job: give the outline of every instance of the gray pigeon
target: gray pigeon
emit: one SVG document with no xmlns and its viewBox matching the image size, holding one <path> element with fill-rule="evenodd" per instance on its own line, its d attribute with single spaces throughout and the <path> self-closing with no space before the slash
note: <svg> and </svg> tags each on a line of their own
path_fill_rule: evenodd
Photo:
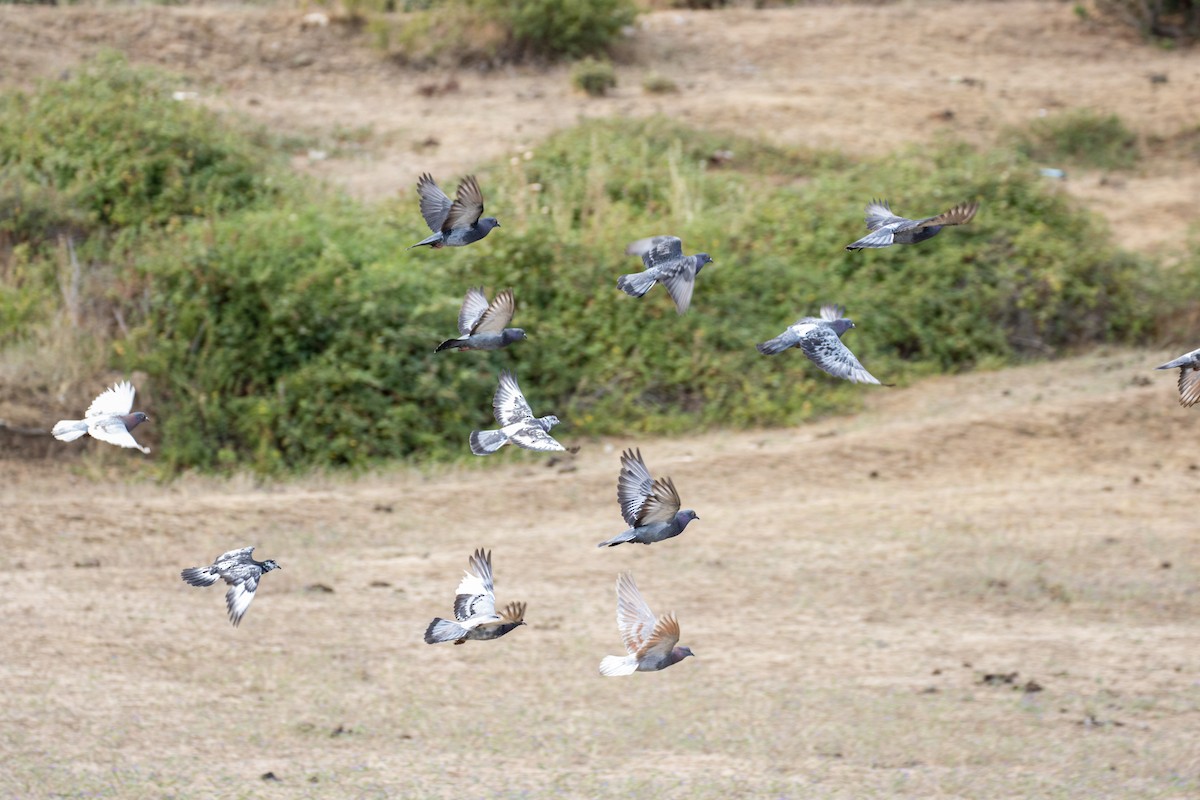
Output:
<svg viewBox="0 0 1200 800">
<path fill-rule="evenodd" d="M 653 480 L 644 462 L 640 450 L 622 452 L 617 495 L 623 518 L 630 528 L 618 535 L 597 545 L 599 547 L 612 547 L 624 543 L 639 543 L 647 545 L 680 535 L 691 521 L 700 519 L 692 509 L 680 510 L 681 500 L 670 477 Z"/>
<path fill-rule="evenodd" d="M 1165 369 L 1180 368 L 1178 387 L 1180 398 L 1180 404 L 1184 407 L 1192 407 L 1200 398 L 1200 349 L 1197 349 L 1169 362 L 1159 366 L 1155 369 Z"/>
<path fill-rule="evenodd" d="M 616 581 L 617 600 L 617 624 L 628 654 L 624 656 L 607 656 L 601 662 L 599 669 L 602 676 L 626 676 L 638 671 L 650 672 L 662 670 L 694 654 L 689 647 L 676 646 L 680 636 L 679 624 L 674 615 L 669 613 L 659 617 L 655 616 L 643 598 L 630 572 L 621 572 Z"/>
<path fill-rule="evenodd" d="M 509 442 L 526 449 L 545 452 L 566 450 L 563 446 L 548 434 L 551 428 L 560 422 L 553 414 L 534 419 L 530 407 L 523 395 L 514 375 L 506 370 L 501 372 L 497 389 L 493 399 L 494 417 L 501 427 L 497 430 L 475 431 L 470 434 L 469 442 L 473 454 L 481 456 L 491 454 Z"/>
<path fill-rule="evenodd" d="M 418 191 L 421 213 L 433 234 L 407 249 L 425 245 L 436 249 L 446 246 L 464 246 L 482 239 L 494 228 L 500 226 L 495 217 L 481 218 L 484 207 L 483 195 L 474 176 L 468 176 L 459 184 L 453 203 L 437 185 L 429 174 L 425 172 L 418 181 Z"/>
<path fill-rule="evenodd" d="M 470 570 L 466 571 L 457 588 L 454 606 L 455 621 L 436 618 L 429 625 L 424 635 L 425 643 L 432 644 L 453 641 L 456 645 L 463 644 L 467 639 L 486 640 L 499 638 L 519 626 L 526 624 L 523 619 L 526 607 L 524 602 L 509 603 L 500 614 L 496 610 L 490 551 L 486 552 L 479 548 L 469 558 Z"/>
<path fill-rule="evenodd" d="M 641 297 L 660 280 L 674 301 L 678 314 L 684 314 L 689 306 L 697 275 L 705 265 L 713 261 L 707 253 L 683 256 L 681 239 L 674 236 L 656 236 L 632 242 L 626 249 L 626 255 L 640 255 L 646 268 L 643 272 L 623 275 L 618 279 L 617 287 L 631 296 Z"/>
<path fill-rule="evenodd" d="M 505 328 L 512 319 L 516 308 L 512 289 L 501 291 L 489 305 L 481 287 L 469 289 L 459 311 L 458 326 L 461 336 L 442 342 L 434 352 L 450 349 L 467 350 L 495 350 L 527 338 L 523 328 Z"/>
<path fill-rule="evenodd" d="M 210 586 L 221 578 L 230 586 L 226 594 L 226 602 L 230 620 L 236 628 L 254 599 L 260 578 L 264 573 L 281 568 L 273 559 L 259 562 L 252 559 L 253 545 L 241 549 L 227 552 L 219 556 L 211 566 L 185 569 L 181 572 L 182 579 L 190 585 L 200 587 Z"/>
<path fill-rule="evenodd" d="M 903 218 L 893 214 L 887 201 L 873 200 L 866 208 L 866 224 L 871 233 L 846 247 L 850 251 L 871 248 L 881 248 L 896 244 L 914 244 L 932 238 L 945 226 L 965 224 L 971 220 L 979 208 L 979 203 L 974 201 L 958 205 L 939 215 L 918 220 Z"/>
<path fill-rule="evenodd" d="M 126 448 L 135 448 L 146 454 L 150 453 L 150 449 L 139 444 L 129 431 L 150 418 L 143 412 L 131 412 L 135 390 L 130 382 L 124 381 L 111 387 L 95 398 L 85 413 L 84 420 L 62 420 L 55 424 L 51 432 L 56 439 L 71 442 L 87 433 L 99 440 Z"/>
<path fill-rule="evenodd" d="M 759 352 L 766 355 L 774 355 L 792 347 L 799 347 L 819 368 L 833 376 L 855 382 L 879 384 L 878 380 L 865 370 L 854 355 L 841 340 L 842 333 L 856 326 L 852 321 L 843 317 L 844 308 L 839 305 L 822 305 L 820 318 L 804 317 L 788 328 L 780 335 L 766 342 L 756 345 Z"/>
</svg>

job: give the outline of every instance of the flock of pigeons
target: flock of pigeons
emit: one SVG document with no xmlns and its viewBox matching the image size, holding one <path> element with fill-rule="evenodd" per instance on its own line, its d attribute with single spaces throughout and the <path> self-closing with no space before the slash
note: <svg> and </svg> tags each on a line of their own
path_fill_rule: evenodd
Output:
<svg viewBox="0 0 1200 800">
<path fill-rule="evenodd" d="M 671 477 L 653 478 L 639 450 L 623 451 L 617 485 L 618 504 L 628 529 L 597 546 L 611 547 L 626 543 L 651 544 L 680 535 L 698 514 L 684 508 Z M 680 628 L 674 614 L 655 615 L 643 598 L 630 572 L 621 572 L 616 579 L 617 624 L 628 655 L 604 657 L 599 672 L 606 677 L 661 670 L 693 654 L 690 648 L 679 646 Z M 490 551 L 476 549 L 456 590 L 453 620 L 434 618 L 423 636 L 429 644 L 496 639 L 524 624 L 525 602 L 512 602 L 497 610 Z M 823 371 L 850 382 L 879 384 L 840 339 L 854 324 L 839 305 L 824 305 L 818 317 L 803 317 L 777 337 L 757 345 L 759 352 L 772 356 L 795 346 Z M 467 176 L 459 185 L 453 202 L 426 173 L 417 183 L 421 213 L 433 234 L 411 247 L 465 246 L 483 239 L 499 222 L 493 217 L 482 217 L 485 202 L 475 177 Z M 657 236 L 633 242 L 625 252 L 642 257 L 645 270 L 618 278 L 617 288 L 639 298 L 661 281 L 681 315 L 688 310 L 698 274 L 713 259 L 706 253 L 684 256 L 679 237 Z M 474 455 L 489 455 L 509 443 L 535 451 L 560 451 L 566 449 L 549 434 L 559 420 L 553 415 L 534 417 L 513 373 L 501 371 L 492 406 L 499 429 L 472 432 L 468 441 Z M 457 317 L 460 336 L 441 343 L 435 350 L 496 350 L 526 338 L 525 330 L 509 327 L 516 309 L 512 289 L 502 291 L 489 302 L 481 287 L 469 289 Z M 126 380 L 104 391 L 91 403 L 82 420 L 62 420 L 51 431 L 57 439 L 70 442 L 86 434 L 109 444 L 151 452 L 133 438 L 132 430 L 150 417 L 132 409 L 136 389 Z M 960 204 L 939 215 L 916 220 L 895 216 L 886 202 L 875 200 L 866 206 L 867 236 L 847 246 L 847 251 L 919 243 L 936 235 L 943 227 L 968 223 L 979 209 L 976 202 Z M 230 620 L 236 627 L 250 606 L 263 574 L 281 568 L 274 560 L 255 561 L 252 546 L 223 553 L 211 565 L 182 570 L 181 578 L 192 586 L 209 586 L 222 579 L 228 584 L 226 603 Z M 1179 368 L 1180 403 L 1187 408 L 1200 401 L 1200 352 L 1200 348 L 1156 368 Z"/>
</svg>

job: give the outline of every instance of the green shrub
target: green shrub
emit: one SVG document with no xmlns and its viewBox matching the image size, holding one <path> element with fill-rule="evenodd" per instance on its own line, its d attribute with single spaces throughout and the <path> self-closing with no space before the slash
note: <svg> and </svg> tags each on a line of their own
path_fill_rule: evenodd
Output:
<svg viewBox="0 0 1200 800">
<path fill-rule="evenodd" d="M 1146 38 L 1157 37 L 1164 40 L 1189 44 L 1200 38 L 1200 4 L 1190 0 L 1096 0 L 1096 7 L 1100 15 L 1132 27 Z"/>
<path fill-rule="evenodd" d="M 575 87 L 594 97 L 603 96 L 617 85 L 615 72 L 611 64 L 606 61 L 599 61 L 588 57 L 579 62 L 573 67 L 571 75 L 572 82 Z"/>
<path fill-rule="evenodd" d="M 617 41 L 622 29 L 635 21 L 638 10 L 634 0 L 473 0 L 473 6 L 485 15 L 504 20 L 511 33 L 511 48 L 517 57 L 544 60 L 563 58 L 579 58 L 603 53 Z"/>
<path fill-rule="evenodd" d="M 656 73 L 649 73 L 643 81 L 643 88 L 645 92 L 652 94 L 670 94 L 679 92 L 677 84 L 669 77 Z"/>
<path fill-rule="evenodd" d="M 1132 167 L 1140 156 L 1136 135 L 1126 127 L 1116 114 L 1103 115 L 1082 108 L 1033 120 L 1025 129 L 1012 134 L 1019 152 L 1032 160 L 1050 164 L 1064 164 L 1097 169 L 1126 169 Z"/>
</svg>

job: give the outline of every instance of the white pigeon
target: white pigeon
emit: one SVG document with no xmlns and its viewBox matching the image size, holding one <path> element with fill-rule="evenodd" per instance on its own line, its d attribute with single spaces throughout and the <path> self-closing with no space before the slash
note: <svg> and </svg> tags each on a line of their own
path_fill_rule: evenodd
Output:
<svg viewBox="0 0 1200 800">
<path fill-rule="evenodd" d="M 526 449 L 545 452 L 566 450 L 563 446 L 548 433 L 560 421 L 554 414 L 537 418 L 533 417 L 531 408 L 522 393 L 515 376 L 506 369 L 501 374 L 493 400 L 494 417 L 501 427 L 497 430 L 472 431 L 469 438 L 470 448 L 475 455 L 487 455 L 495 452 L 505 444 L 512 443 Z"/>
<path fill-rule="evenodd" d="M 79 438 L 86 433 L 99 440 L 125 448 L 135 448 L 146 454 L 151 453 L 150 449 L 139 444 L 129 431 L 150 418 L 143 411 L 131 412 L 135 390 L 130 382 L 124 381 L 111 387 L 95 398 L 85 413 L 85 418 L 81 420 L 61 420 L 50 431 L 55 438 L 69 442 Z"/>
<path fill-rule="evenodd" d="M 491 552 L 478 548 L 469 559 L 470 570 L 466 571 L 457 588 L 454 606 L 455 621 L 435 617 L 424 634 L 425 643 L 432 644 L 453 641 L 457 646 L 469 639 L 484 640 L 499 638 L 517 627 L 525 624 L 523 617 L 527 605 L 523 602 L 511 602 L 498 614 L 496 608 L 491 562 Z"/>
<path fill-rule="evenodd" d="M 599 669 L 602 676 L 626 676 L 638 671 L 656 671 L 664 669 L 694 654 L 689 647 L 676 646 L 680 637 L 679 623 L 671 613 L 656 617 L 643 598 L 630 572 L 623 572 L 618 575 L 616 584 L 617 600 L 617 625 L 629 655 L 624 656 L 607 656 L 602 660 Z"/>
</svg>

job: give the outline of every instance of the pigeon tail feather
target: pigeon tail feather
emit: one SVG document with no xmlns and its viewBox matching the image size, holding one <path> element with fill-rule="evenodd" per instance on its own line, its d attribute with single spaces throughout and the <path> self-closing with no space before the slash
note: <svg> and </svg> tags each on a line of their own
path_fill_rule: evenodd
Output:
<svg viewBox="0 0 1200 800">
<path fill-rule="evenodd" d="M 628 274 L 620 276 L 617 283 L 618 288 L 631 296 L 637 297 L 641 297 L 647 293 L 655 284 L 657 280 L 648 270 L 643 272 Z"/>
<path fill-rule="evenodd" d="M 218 580 L 219 574 L 210 567 L 201 567 L 199 568 L 190 568 L 182 570 L 181 574 L 181 578 L 190 585 L 199 587 L 210 586 Z"/>
<path fill-rule="evenodd" d="M 793 345 L 794 341 L 790 340 L 785 336 L 779 336 L 762 343 L 756 345 L 756 349 L 761 353 L 767 355 L 774 355 L 783 352 Z"/>
<path fill-rule="evenodd" d="M 428 627 L 424 635 L 424 641 L 429 644 L 441 643 L 462 640 L 468 635 L 469 631 L 454 622 L 440 618 L 435 618 Z"/>
<path fill-rule="evenodd" d="M 435 353 L 450 349 L 459 349 L 465 343 L 465 339 L 453 338 L 455 339 L 450 339 L 443 342 L 435 349 Z"/>
<path fill-rule="evenodd" d="M 602 676 L 610 677 L 630 675 L 637 671 L 638 663 L 637 659 L 635 655 L 627 656 L 606 656 L 601 663 L 599 669 Z"/>
<path fill-rule="evenodd" d="M 495 452 L 508 441 L 508 437 L 502 430 L 490 430 L 486 431 L 473 431 L 470 435 L 470 448 L 475 455 L 487 455 Z"/>
<path fill-rule="evenodd" d="M 69 442 L 78 439 L 86 433 L 88 428 L 87 422 L 83 420 L 62 420 L 55 424 L 51 432 L 56 439 Z"/>
<path fill-rule="evenodd" d="M 636 530 L 630 529 L 610 539 L 598 544 L 597 547 L 612 547 L 624 543 L 630 542 L 634 540 L 636 536 Z"/>
<path fill-rule="evenodd" d="M 417 247 L 424 246 L 429 246 L 434 249 L 441 248 L 443 244 L 444 235 L 440 232 L 438 232 L 413 245 L 409 246 L 406 250 L 410 250 Z"/>
</svg>

